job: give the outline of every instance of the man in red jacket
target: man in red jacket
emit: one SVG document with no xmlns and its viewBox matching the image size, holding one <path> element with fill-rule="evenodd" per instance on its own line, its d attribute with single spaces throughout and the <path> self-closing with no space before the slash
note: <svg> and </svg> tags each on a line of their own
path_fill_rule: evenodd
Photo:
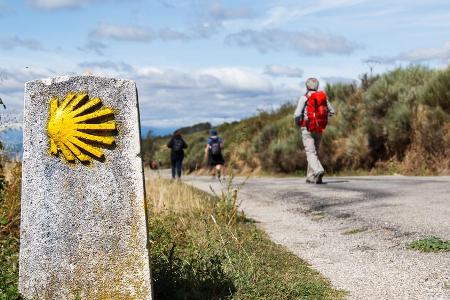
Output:
<svg viewBox="0 0 450 300">
<path fill-rule="evenodd" d="M 329 102 L 324 92 L 318 92 L 319 82 L 316 78 L 309 78 L 306 82 L 306 87 L 307 91 L 305 95 L 301 96 L 294 114 L 295 123 L 301 127 L 302 140 L 306 152 L 308 165 L 306 182 L 320 184 L 324 175 L 324 169 L 318 157 L 320 143 L 323 129 L 325 128 L 327 120 L 318 119 L 320 118 L 315 115 L 319 115 L 322 107 L 320 101 L 324 99 L 323 104 L 326 110 L 325 117 L 326 118 L 335 114 L 334 108 L 332 106 Z"/>
</svg>

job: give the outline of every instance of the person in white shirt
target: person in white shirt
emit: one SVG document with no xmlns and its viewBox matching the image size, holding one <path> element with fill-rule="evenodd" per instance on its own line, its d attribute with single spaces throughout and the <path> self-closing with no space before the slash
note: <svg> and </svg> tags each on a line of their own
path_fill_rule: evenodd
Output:
<svg viewBox="0 0 450 300">
<path fill-rule="evenodd" d="M 320 184 L 324 175 L 324 169 L 318 157 L 319 149 L 322 133 L 320 132 L 310 132 L 306 125 L 308 120 L 307 105 L 312 94 L 318 92 L 319 86 L 319 81 L 315 78 L 309 78 L 306 82 L 306 87 L 307 91 L 305 95 L 301 96 L 294 114 L 295 123 L 301 127 L 301 132 L 303 144 L 306 152 L 308 165 L 306 182 Z M 328 113 L 328 116 L 333 116 L 335 112 L 330 102 L 326 98 L 326 105 Z"/>
</svg>

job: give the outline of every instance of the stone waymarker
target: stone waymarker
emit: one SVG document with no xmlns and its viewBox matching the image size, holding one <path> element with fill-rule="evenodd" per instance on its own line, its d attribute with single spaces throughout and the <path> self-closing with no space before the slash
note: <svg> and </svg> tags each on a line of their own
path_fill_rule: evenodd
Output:
<svg viewBox="0 0 450 300">
<path fill-rule="evenodd" d="M 152 299 L 149 259 L 147 244 L 146 211 L 142 165 L 140 153 L 140 138 L 137 93 L 135 83 L 131 81 L 89 76 L 77 76 L 38 80 L 26 83 L 25 90 L 23 176 L 19 290 L 29 299 L 122 299 Z"/>
</svg>

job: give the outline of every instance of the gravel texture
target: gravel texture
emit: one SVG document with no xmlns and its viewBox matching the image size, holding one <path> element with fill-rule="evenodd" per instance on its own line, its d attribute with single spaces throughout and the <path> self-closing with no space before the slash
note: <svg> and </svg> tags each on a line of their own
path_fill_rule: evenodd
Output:
<svg viewBox="0 0 450 300">
<path fill-rule="evenodd" d="M 382 177 L 337 177 L 327 178 L 324 185 L 307 185 L 302 178 L 268 178 L 248 179 L 240 193 L 241 206 L 248 217 L 254 218 L 275 242 L 285 245 L 294 253 L 306 260 L 316 269 L 329 278 L 335 287 L 349 292 L 349 299 L 450 299 L 450 253 L 422 253 L 407 249 L 407 245 L 412 241 L 434 234 L 444 239 L 450 239 L 450 177 L 419 177 L 386 176 Z M 222 187 L 218 182 L 206 177 L 188 177 L 186 181 L 203 190 L 210 191 L 210 186 L 219 191 Z M 243 180 L 237 177 L 235 184 Z"/>
<path fill-rule="evenodd" d="M 151 283 L 147 242 L 147 235 L 142 165 L 140 154 L 139 118 L 136 86 L 132 81 L 90 76 L 76 76 L 38 80 L 26 83 L 25 90 L 23 176 L 19 289 L 28 299 L 75 299 L 76 295 L 83 299 L 151 299 Z M 105 106 L 115 109 L 115 119 L 118 126 L 115 146 L 104 149 L 105 160 L 96 160 L 90 165 L 70 164 L 59 157 L 49 155 L 49 143 L 46 126 L 48 121 L 50 96 L 57 96 L 61 101 L 69 91 L 87 91 L 90 97 L 100 97 Z"/>
</svg>

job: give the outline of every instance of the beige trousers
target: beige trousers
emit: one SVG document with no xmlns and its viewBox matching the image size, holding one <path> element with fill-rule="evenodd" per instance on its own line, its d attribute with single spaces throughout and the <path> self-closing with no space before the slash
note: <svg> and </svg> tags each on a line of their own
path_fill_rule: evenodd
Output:
<svg viewBox="0 0 450 300">
<path fill-rule="evenodd" d="M 318 156 L 320 143 L 322 134 L 318 133 L 311 133 L 304 127 L 301 128 L 303 144 L 305 149 L 308 164 L 307 171 L 307 178 L 312 180 L 314 176 L 320 173 L 324 172 L 324 169 L 320 162 Z"/>
</svg>

